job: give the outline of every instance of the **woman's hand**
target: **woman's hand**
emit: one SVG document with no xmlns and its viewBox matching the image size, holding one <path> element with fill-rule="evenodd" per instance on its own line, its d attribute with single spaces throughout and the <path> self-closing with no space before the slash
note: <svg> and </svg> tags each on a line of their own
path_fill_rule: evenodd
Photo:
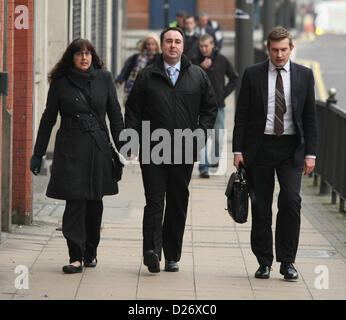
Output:
<svg viewBox="0 0 346 320">
<path fill-rule="evenodd" d="M 40 173 L 40 171 L 42 163 L 42 157 L 34 155 L 31 157 L 30 164 L 30 169 L 31 171 L 35 176 Z"/>
</svg>

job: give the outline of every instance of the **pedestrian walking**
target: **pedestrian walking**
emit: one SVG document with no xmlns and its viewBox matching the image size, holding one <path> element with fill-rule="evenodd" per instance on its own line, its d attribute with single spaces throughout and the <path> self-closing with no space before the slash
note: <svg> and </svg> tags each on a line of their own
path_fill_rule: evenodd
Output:
<svg viewBox="0 0 346 320">
<path fill-rule="evenodd" d="M 213 128 L 217 111 L 217 103 L 215 94 L 207 75 L 200 67 L 194 65 L 183 55 L 184 41 L 184 32 L 179 28 L 166 28 L 161 34 L 160 40 L 162 53 L 160 59 L 140 72 L 126 104 L 125 123 L 126 128 L 135 129 L 139 134 L 143 130 L 143 121 L 150 121 L 151 134 L 155 129 L 164 129 L 172 135 L 175 129 L 190 130 L 200 129 L 204 132 Z M 159 273 L 162 247 L 165 259 L 165 270 L 170 272 L 179 271 L 178 263 L 180 259 L 188 204 L 189 192 L 188 186 L 191 179 L 193 164 L 197 157 L 197 147 L 191 162 L 183 160 L 180 164 L 173 161 L 167 163 L 157 164 L 151 159 L 149 163 L 143 161 L 142 152 L 147 147 L 141 143 L 139 158 L 145 192 L 146 202 L 143 220 L 143 249 L 144 263 L 150 272 Z M 186 150 L 187 142 L 178 150 L 169 145 L 174 151 L 172 155 Z M 155 145 L 153 142 L 150 146 L 150 151 L 154 151 Z M 164 220 L 162 224 L 163 214 L 164 212 Z M 207 141 L 205 137 L 203 144 Z"/>
<path fill-rule="evenodd" d="M 191 62 L 200 66 L 204 69 L 208 76 L 215 91 L 218 104 L 218 111 L 214 127 L 215 131 L 210 138 L 212 143 L 210 163 L 208 157 L 208 149 L 207 144 L 201 151 L 199 169 L 201 179 L 202 178 L 209 178 L 209 167 L 217 168 L 219 165 L 219 160 L 221 156 L 223 148 L 225 113 L 225 98 L 229 95 L 236 89 L 238 81 L 238 76 L 229 60 L 219 52 L 219 50 L 215 47 L 213 37 L 208 34 L 204 34 L 199 41 L 199 54 Z M 227 77 L 227 84 L 225 80 Z"/>
<path fill-rule="evenodd" d="M 139 52 L 130 56 L 125 62 L 123 67 L 120 73 L 117 77 L 115 82 L 118 87 L 125 81 L 124 92 L 123 100 L 124 106 L 132 88 L 135 80 L 140 70 L 141 70 L 151 63 L 158 57 L 160 52 L 159 41 L 156 34 L 150 33 L 142 39 L 138 46 Z"/>
<path fill-rule="evenodd" d="M 196 20 L 197 25 L 196 28 L 196 32 L 201 36 L 205 34 L 209 34 L 213 37 L 214 41 L 216 47 L 220 50 L 222 49 L 223 37 L 223 35 L 219 27 L 219 26 L 218 22 L 214 20 L 210 20 L 207 13 L 203 11 L 199 11 L 197 15 Z"/>
<path fill-rule="evenodd" d="M 196 25 L 194 16 L 187 15 L 184 21 L 184 32 L 185 36 L 184 51 L 183 53 L 187 56 L 187 58 L 191 60 L 196 57 L 199 51 L 199 36 L 196 31 Z"/>
<path fill-rule="evenodd" d="M 61 59 L 49 74 L 50 87 L 48 94 L 46 107 L 41 119 L 33 154 L 30 164 L 30 169 L 36 176 L 40 171 L 42 159 L 46 152 L 52 129 L 56 122 L 58 113 L 61 117 L 61 124 L 56 136 L 51 174 L 46 194 L 50 198 L 67 200 L 62 223 L 62 232 L 67 241 L 70 260 L 70 264 L 63 267 L 63 273 L 75 273 L 82 272 L 82 263 L 84 259 L 84 267 L 95 267 L 97 263 L 97 249 L 100 239 L 100 231 L 103 208 L 102 198 L 106 195 L 113 195 L 118 193 L 118 186 L 113 177 L 113 169 L 108 134 L 108 130 L 105 119 L 106 113 L 110 123 L 110 130 L 117 149 L 121 147 L 119 135 L 124 127 L 115 87 L 111 73 L 104 69 L 104 65 L 90 41 L 82 39 L 76 39 L 68 46 Z"/>
<path fill-rule="evenodd" d="M 182 29 L 184 28 L 184 19 L 186 18 L 187 14 L 184 10 L 179 10 L 176 14 L 176 20 L 170 23 L 169 26 L 170 27 L 178 27 Z"/>
<path fill-rule="evenodd" d="M 239 162 L 243 162 L 255 197 L 252 207 L 251 247 L 260 265 L 255 274 L 255 278 L 269 278 L 273 259 L 272 214 L 272 205 L 275 177 L 276 173 L 280 188 L 278 199 L 278 210 L 276 219 L 275 240 L 276 260 L 281 263 L 279 272 L 284 275 L 284 279 L 293 280 L 298 278 L 298 273 L 294 266 L 299 241 L 301 201 L 300 193 L 302 173 L 307 174 L 313 171 L 315 164 L 317 131 L 313 72 L 310 69 L 290 61 L 290 55 L 294 47 L 290 33 L 282 27 L 276 27 L 269 34 L 267 40 L 267 48 L 269 52 L 269 60 L 248 67 L 244 73 L 236 109 L 233 139 L 234 165 L 238 168 Z"/>
</svg>

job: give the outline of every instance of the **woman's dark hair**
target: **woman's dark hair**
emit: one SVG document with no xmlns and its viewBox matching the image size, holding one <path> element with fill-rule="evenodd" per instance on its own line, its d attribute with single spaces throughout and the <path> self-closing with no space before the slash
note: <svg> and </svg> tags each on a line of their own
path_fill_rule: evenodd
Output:
<svg viewBox="0 0 346 320">
<path fill-rule="evenodd" d="M 85 49 L 90 51 L 92 55 L 92 65 L 97 69 L 104 69 L 104 64 L 96 52 L 95 48 L 90 41 L 86 39 L 81 39 L 79 38 L 72 41 L 65 51 L 61 59 L 48 74 L 48 78 L 49 84 L 53 80 L 65 74 L 68 69 L 74 66 L 73 61 L 73 55 L 77 52 L 81 51 Z"/>
</svg>

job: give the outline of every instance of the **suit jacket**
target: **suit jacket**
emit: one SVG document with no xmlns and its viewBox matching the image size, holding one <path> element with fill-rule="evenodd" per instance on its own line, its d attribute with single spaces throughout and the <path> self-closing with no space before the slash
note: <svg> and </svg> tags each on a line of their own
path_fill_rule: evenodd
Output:
<svg viewBox="0 0 346 320">
<path fill-rule="evenodd" d="M 269 60 L 248 67 L 245 71 L 242 80 L 241 88 L 239 93 L 235 117 L 235 124 L 233 134 L 233 152 L 242 152 L 245 163 L 248 167 L 254 159 L 261 145 L 263 140 L 266 123 L 268 103 L 268 74 Z M 291 61 L 290 66 L 291 98 L 291 103 L 293 111 L 293 120 L 297 134 L 299 138 L 299 143 L 295 151 L 294 158 L 294 162 L 297 167 L 303 166 L 305 155 L 316 155 L 317 135 L 316 109 L 315 104 L 314 82 L 313 73 L 310 69 L 292 62 Z"/>
</svg>

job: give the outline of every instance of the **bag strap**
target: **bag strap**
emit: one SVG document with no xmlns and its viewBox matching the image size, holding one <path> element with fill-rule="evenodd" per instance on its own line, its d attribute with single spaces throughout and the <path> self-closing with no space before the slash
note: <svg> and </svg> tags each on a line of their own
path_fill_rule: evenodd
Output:
<svg viewBox="0 0 346 320">
<path fill-rule="evenodd" d="M 253 205 L 256 201 L 255 193 L 254 192 L 251 183 L 248 178 L 247 175 L 246 169 L 243 163 L 241 162 L 239 162 L 238 172 L 237 170 L 237 172 L 241 179 L 245 180 L 248 190 L 248 192 L 252 203 Z"/>
<path fill-rule="evenodd" d="M 101 120 L 98 115 L 92 107 L 90 103 L 86 97 L 83 92 L 79 87 L 75 86 L 75 87 L 78 92 L 80 96 L 80 97 L 84 103 L 88 106 L 90 111 L 99 123 L 102 129 L 106 132 L 109 143 L 111 144 L 110 136 L 109 133 L 108 128 L 105 127 L 103 122 Z"/>
</svg>

